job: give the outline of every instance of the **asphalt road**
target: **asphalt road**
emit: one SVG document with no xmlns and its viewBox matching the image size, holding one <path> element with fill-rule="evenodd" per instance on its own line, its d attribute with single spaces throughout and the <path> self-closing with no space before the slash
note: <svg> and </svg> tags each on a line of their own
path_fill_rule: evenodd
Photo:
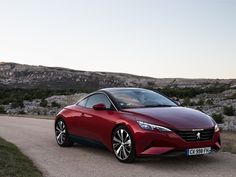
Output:
<svg viewBox="0 0 236 177">
<path fill-rule="evenodd" d="M 1 137 L 17 145 L 22 151 L 25 154 L 32 159 L 37 167 L 43 172 L 44 176 L 55 177 L 159 177 L 183 177 L 188 176 L 195 177 L 199 176 L 200 177 L 210 176 L 215 177 L 230 177 L 236 176 L 236 156 L 228 153 L 219 153 L 211 155 L 187 158 L 188 157 L 175 157 L 147 159 L 141 159 L 137 162 L 133 164 L 122 164 L 116 160 L 112 153 L 104 149 L 98 149 L 91 147 L 79 145 L 69 148 L 62 148 L 57 145 L 54 137 L 53 124 L 53 120 L 48 120 L 24 118 L 19 118 L 0 116 L 0 137 Z"/>
</svg>

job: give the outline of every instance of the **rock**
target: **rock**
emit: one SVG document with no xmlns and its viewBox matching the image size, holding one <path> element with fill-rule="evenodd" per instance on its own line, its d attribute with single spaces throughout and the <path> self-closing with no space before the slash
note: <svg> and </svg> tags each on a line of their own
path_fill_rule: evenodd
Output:
<svg viewBox="0 0 236 177">
<path fill-rule="evenodd" d="M 236 131 L 236 117 L 234 116 L 225 116 L 224 121 L 224 123 L 223 124 L 219 124 L 219 126 L 222 130 L 227 131 Z"/>
</svg>

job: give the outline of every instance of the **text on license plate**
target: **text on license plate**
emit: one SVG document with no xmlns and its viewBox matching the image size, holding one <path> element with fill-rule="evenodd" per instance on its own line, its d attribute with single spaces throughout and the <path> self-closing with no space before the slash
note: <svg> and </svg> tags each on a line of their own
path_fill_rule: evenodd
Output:
<svg viewBox="0 0 236 177">
<path fill-rule="evenodd" d="M 211 151 L 211 147 L 205 147 L 203 148 L 199 148 L 187 149 L 187 155 L 188 155 L 191 156 L 189 155 L 194 155 L 209 154 Z"/>
</svg>

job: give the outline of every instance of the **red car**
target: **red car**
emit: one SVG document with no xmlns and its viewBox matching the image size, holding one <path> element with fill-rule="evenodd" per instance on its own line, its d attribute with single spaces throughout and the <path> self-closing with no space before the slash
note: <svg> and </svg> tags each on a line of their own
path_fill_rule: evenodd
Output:
<svg viewBox="0 0 236 177">
<path fill-rule="evenodd" d="M 145 89 L 135 88 L 105 88 L 92 93 L 87 96 L 74 105 L 68 106 L 58 113 L 55 122 L 55 131 L 57 143 L 63 147 L 70 146 L 75 142 L 88 142 L 97 145 L 103 145 L 115 154 L 117 159 L 122 162 L 132 162 L 136 157 L 152 155 L 169 155 L 184 154 L 188 156 L 207 154 L 218 151 L 221 146 L 219 128 L 213 119 L 207 115 L 199 111 L 193 109 L 182 107 L 177 104 L 172 100 L 159 93 Z"/>
</svg>

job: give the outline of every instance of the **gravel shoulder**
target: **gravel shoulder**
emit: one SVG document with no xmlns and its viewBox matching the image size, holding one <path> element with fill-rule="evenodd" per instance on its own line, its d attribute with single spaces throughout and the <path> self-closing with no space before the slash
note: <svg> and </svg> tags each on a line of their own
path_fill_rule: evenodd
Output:
<svg viewBox="0 0 236 177">
<path fill-rule="evenodd" d="M 78 177 L 76 176 L 85 177 L 136 177 L 134 176 L 151 177 L 157 176 L 164 177 L 186 177 L 190 175 L 194 177 L 201 176 L 228 177 L 235 176 L 236 172 L 236 155 L 228 153 L 219 153 L 211 155 L 195 157 L 173 157 L 163 158 L 141 159 L 136 163 L 132 164 L 122 164 L 116 160 L 112 153 L 111 153 L 105 149 L 99 149 L 91 147 L 79 145 L 69 148 L 62 148 L 57 145 L 55 140 L 53 128 L 54 123 L 53 120 L 24 118 L 22 117 L 14 117 L 0 116 L 0 136 L 10 142 L 14 143 L 24 154 L 28 156 L 43 173 L 47 177 Z"/>
</svg>

